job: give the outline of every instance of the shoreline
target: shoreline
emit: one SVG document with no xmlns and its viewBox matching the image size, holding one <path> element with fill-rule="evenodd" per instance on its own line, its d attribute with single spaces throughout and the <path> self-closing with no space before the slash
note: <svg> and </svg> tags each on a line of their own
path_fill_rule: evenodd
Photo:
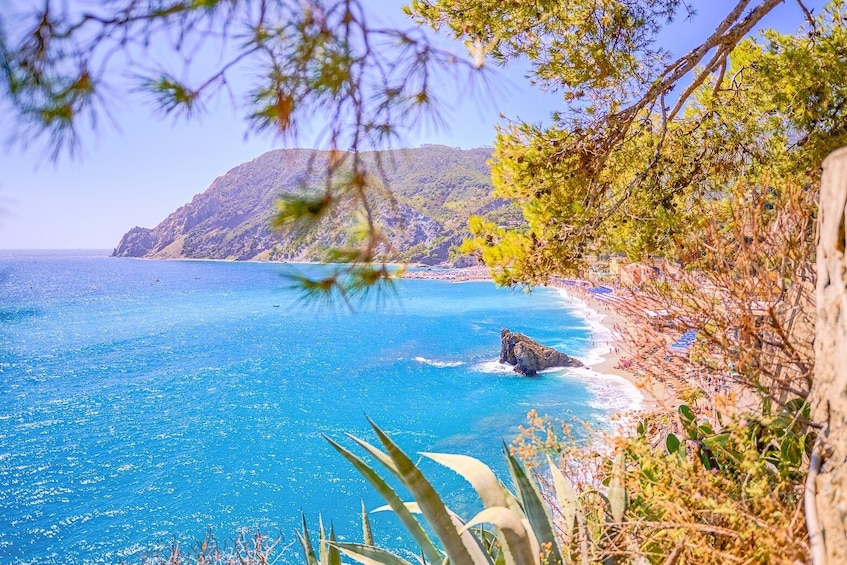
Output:
<svg viewBox="0 0 847 565">
<path fill-rule="evenodd" d="M 633 410 L 640 411 L 655 411 L 674 403 L 677 399 L 674 393 L 667 385 L 656 379 L 650 379 L 620 365 L 622 361 L 631 357 L 626 350 L 623 335 L 630 328 L 635 326 L 636 322 L 587 291 L 587 281 L 579 281 L 579 284 L 570 285 L 559 282 L 552 282 L 544 287 L 557 291 L 563 300 L 567 308 L 586 321 L 595 346 L 588 352 L 599 357 L 599 362 L 586 363 L 586 370 L 596 374 L 620 378 L 633 385 L 642 397 L 640 404 Z M 468 268 L 431 268 L 407 272 L 403 277 L 415 280 L 440 280 L 457 283 L 476 281 L 491 281 L 487 267 L 472 267 Z"/>
<path fill-rule="evenodd" d="M 598 374 L 614 376 L 625 380 L 634 386 L 642 396 L 642 401 L 637 410 L 653 411 L 676 399 L 669 389 L 661 383 L 650 380 L 620 366 L 621 361 L 627 357 L 621 331 L 635 323 L 605 303 L 586 292 L 574 292 L 574 287 L 557 284 L 552 284 L 545 287 L 557 290 L 569 306 L 585 319 L 596 341 L 595 349 L 605 346 L 605 351 L 597 353 L 601 360 L 590 365 L 590 370 Z"/>
</svg>

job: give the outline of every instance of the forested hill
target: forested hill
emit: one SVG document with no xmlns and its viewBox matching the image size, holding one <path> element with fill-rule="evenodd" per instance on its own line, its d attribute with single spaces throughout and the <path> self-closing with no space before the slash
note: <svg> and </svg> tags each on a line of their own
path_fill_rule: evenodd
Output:
<svg viewBox="0 0 847 565">
<path fill-rule="evenodd" d="M 239 260 L 319 260 L 326 248 L 345 245 L 352 220 L 319 226 L 313 231 L 297 234 L 275 233 L 270 226 L 279 196 L 302 190 L 303 185 L 322 186 L 322 181 L 308 172 L 320 170 L 327 153 L 304 149 L 282 149 L 269 152 L 234 168 L 214 181 L 205 191 L 171 214 L 153 229 L 135 227 L 124 235 L 112 255 L 122 257 L 234 259 Z M 503 223 L 520 219 L 520 213 L 506 202 L 492 198 L 490 175 L 486 162 L 491 152 L 490 148 L 463 150 L 439 145 L 382 152 L 386 184 L 396 197 L 396 204 L 384 199 L 374 203 L 381 226 L 399 253 L 391 258 L 433 264 L 449 261 L 451 247 L 459 243 L 466 233 L 467 218 L 472 214 L 479 214 Z M 375 154 L 366 154 L 365 158 L 373 161 Z"/>
</svg>

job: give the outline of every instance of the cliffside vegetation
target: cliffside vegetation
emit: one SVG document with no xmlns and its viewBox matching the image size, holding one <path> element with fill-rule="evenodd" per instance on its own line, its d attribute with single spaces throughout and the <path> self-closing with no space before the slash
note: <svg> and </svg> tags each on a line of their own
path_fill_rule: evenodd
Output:
<svg viewBox="0 0 847 565">
<path fill-rule="evenodd" d="M 389 438 L 375 429 L 386 453 L 356 442 L 409 489 L 416 502 L 406 506 L 381 489 L 396 513 L 421 511 L 441 543 L 427 544 L 413 518 L 405 523 L 424 551 L 423 562 L 519 564 L 558 563 L 842 562 L 847 550 L 843 505 L 815 502 L 816 474 L 821 468 L 835 478 L 847 475 L 843 460 L 827 461 L 826 441 L 843 443 L 844 437 L 827 437 L 826 419 L 813 420 L 809 407 L 827 405 L 814 385 L 812 245 L 823 156 L 845 142 L 846 2 L 833 0 L 815 14 L 803 0 L 740 0 L 729 4 L 725 18 L 687 54 L 671 55 L 658 44 L 659 33 L 676 19 L 692 16 L 697 3 L 680 0 L 569 1 L 415 0 L 407 10 L 418 21 L 467 44 L 470 57 L 458 58 L 436 46 L 424 33 L 371 27 L 363 5 L 354 0 L 304 2 L 118 2 L 107 15 L 43 10 L 14 46 L 0 26 L 4 87 L 22 123 L 62 147 L 72 140 L 77 119 L 97 112 L 101 85 L 109 74 L 94 75 L 98 55 L 128 36 L 128 44 L 179 36 L 165 45 L 178 54 L 187 52 L 183 38 L 213 30 L 217 36 L 241 35 L 238 51 L 203 81 L 187 84 L 164 72 L 143 82 L 164 111 L 193 115 L 245 60 L 262 63 L 247 111 L 252 126 L 289 135 L 318 112 L 329 121 L 324 183 L 311 192 L 283 199 L 275 219 L 278 226 L 296 230 L 315 229 L 323 222 L 358 222 L 358 238 L 332 240 L 329 256 L 347 262 L 327 279 L 301 282 L 313 294 L 345 293 L 391 281 L 381 254 L 392 240 L 378 212 L 385 190 L 382 161 L 367 152 L 389 146 L 402 128 L 415 127 L 438 106 L 430 75 L 444 69 L 472 82 L 489 61 L 527 60 L 535 83 L 563 94 L 563 109 L 545 126 L 515 123 L 498 130 L 493 169 L 495 195 L 519 205 L 525 223 L 511 230 L 482 218 L 470 222 L 474 237 L 465 249 L 480 256 L 504 285 L 545 282 L 552 275 L 582 272 L 586 254 L 621 251 L 634 259 L 661 256 L 677 264 L 680 276 L 645 286 L 640 294 L 699 334 L 693 353 L 673 369 L 649 332 L 632 337 L 642 355 L 656 357 L 656 376 L 722 378 L 734 381 L 752 402 L 739 406 L 730 395 L 707 405 L 696 401 L 709 390 L 681 390 L 688 399 L 675 413 L 653 415 L 611 445 L 613 454 L 573 449 L 557 431 L 534 419 L 519 450 L 527 463 L 540 454 L 550 454 L 555 466 L 535 479 L 552 481 L 546 506 L 538 503 L 534 483 L 509 459 L 520 492 L 509 494 L 492 484 L 483 496 L 498 497 L 479 521 L 494 525 L 473 535 L 442 507 L 441 500 Z M 366 544 L 355 547 L 323 534 L 317 553 L 303 531 L 306 561 L 338 564 L 341 552 L 365 563 L 406 563 L 400 557 Z M 792 8 L 802 29 L 793 35 L 766 31 L 755 40 L 749 37 L 768 13 Z M 442 201 L 403 196 L 429 217 L 449 227 L 454 198 L 443 183 Z M 339 449 L 379 489 L 374 473 Z M 822 530 L 817 516 L 823 512 L 832 526 Z"/>
</svg>

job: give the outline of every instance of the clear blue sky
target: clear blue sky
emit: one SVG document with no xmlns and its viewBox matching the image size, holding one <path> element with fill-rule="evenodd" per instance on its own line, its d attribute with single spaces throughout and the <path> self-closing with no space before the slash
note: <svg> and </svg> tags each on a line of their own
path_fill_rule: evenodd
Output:
<svg viewBox="0 0 847 565">
<path fill-rule="evenodd" d="M 114 108 L 119 130 L 104 121 L 96 135 L 85 136 L 83 151 L 74 159 L 63 157 L 56 163 L 51 162 L 38 147 L 3 146 L 0 153 L 0 249 L 38 249 L 113 248 L 125 232 L 134 226 L 153 227 L 228 170 L 271 149 L 284 146 L 276 139 L 248 133 L 247 127 L 228 102 L 221 102 L 196 122 L 153 116 L 140 99 L 129 98 Z M 407 140 L 406 146 L 434 143 L 466 148 L 492 145 L 495 125 L 501 122 L 500 114 L 533 122 L 545 122 L 551 111 L 561 108 L 556 97 L 543 95 L 529 85 L 519 67 L 501 70 L 502 79 L 512 85 L 494 101 L 463 97 L 453 103 L 448 118 L 450 127 L 443 131 L 419 131 Z M 736 1 L 732 0 L 694 0 L 699 14 L 695 20 L 678 22 L 672 32 L 662 39 L 673 52 L 680 53 L 702 39 Z M 768 17 L 764 25 L 786 31 L 796 30 L 803 18 L 795 1 L 789 0 Z M 381 14 L 390 20 L 399 21 L 390 13 L 400 14 L 400 0 L 377 0 Z M 825 0 L 807 0 L 806 5 L 819 13 Z M 308 147 L 308 138 L 299 143 Z M 7 126 L 0 128 L 0 137 Z"/>
</svg>

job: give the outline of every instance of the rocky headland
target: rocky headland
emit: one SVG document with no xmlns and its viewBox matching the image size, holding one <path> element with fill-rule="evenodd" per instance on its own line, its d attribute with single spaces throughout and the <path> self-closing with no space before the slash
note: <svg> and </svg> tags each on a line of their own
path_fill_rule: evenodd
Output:
<svg viewBox="0 0 847 565">
<path fill-rule="evenodd" d="M 326 184 L 321 172 L 326 170 L 327 152 L 305 149 L 279 149 L 236 167 L 217 179 L 204 191 L 152 228 L 136 227 L 126 232 L 112 254 L 119 257 L 220 259 L 239 260 L 318 261 L 326 259 L 328 249 L 348 246 L 356 225 L 355 213 L 346 214 L 308 230 L 277 232 L 271 227 L 280 197 L 318 190 Z M 386 260 L 431 265 L 455 265 L 451 251 L 468 235 L 467 220 L 470 215 L 478 215 L 500 224 L 514 224 L 522 219 L 519 208 L 493 196 L 489 170 L 490 147 L 465 150 L 442 146 L 426 146 L 418 148 L 363 154 L 363 158 L 387 191 L 375 187 L 371 203 L 378 227 L 387 240 Z"/>
<path fill-rule="evenodd" d="M 504 327 L 501 331 L 501 342 L 500 363 L 507 363 L 515 367 L 515 372 L 527 376 L 533 376 L 542 370 L 555 367 L 584 367 L 583 363 L 578 360 L 552 348 L 539 344 L 524 334 L 512 332 Z"/>
</svg>

